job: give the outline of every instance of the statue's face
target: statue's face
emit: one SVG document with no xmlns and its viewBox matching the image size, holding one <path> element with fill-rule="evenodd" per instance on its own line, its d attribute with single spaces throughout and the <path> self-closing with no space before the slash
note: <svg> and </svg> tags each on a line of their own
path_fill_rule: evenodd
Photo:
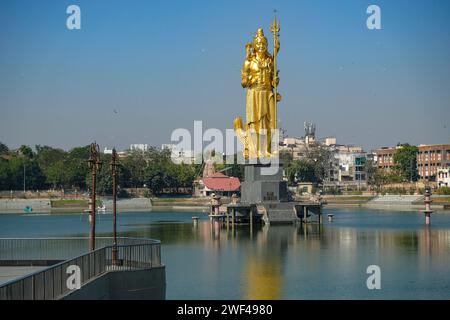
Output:
<svg viewBox="0 0 450 320">
<path fill-rule="evenodd" d="M 254 42 L 255 51 L 259 53 L 265 53 L 267 50 L 267 44 L 265 40 L 261 38 L 257 38 Z"/>
</svg>

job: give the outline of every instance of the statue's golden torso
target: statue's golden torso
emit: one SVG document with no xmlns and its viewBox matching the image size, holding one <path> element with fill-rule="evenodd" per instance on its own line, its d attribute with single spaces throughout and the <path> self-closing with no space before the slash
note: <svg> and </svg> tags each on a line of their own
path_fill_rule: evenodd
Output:
<svg viewBox="0 0 450 320">
<path fill-rule="evenodd" d="M 273 70 L 273 58 L 269 55 L 264 56 L 266 57 L 260 58 L 256 56 L 251 57 L 244 62 L 243 77 L 246 79 L 243 79 L 243 86 L 251 89 L 255 89 L 272 90 Z"/>
</svg>

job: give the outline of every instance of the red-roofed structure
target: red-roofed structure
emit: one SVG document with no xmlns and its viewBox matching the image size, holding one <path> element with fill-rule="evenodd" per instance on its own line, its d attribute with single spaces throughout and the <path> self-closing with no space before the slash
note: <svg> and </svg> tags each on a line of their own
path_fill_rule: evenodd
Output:
<svg viewBox="0 0 450 320">
<path fill-rule="evenodd" d="M 240 180 L 235 177 L 229 177 L 220 172 L 217 172 L 205 177 L 198 181 L 199 185 L 198 184 L 199 189 L 197 195 L 208 196 L 213 193 L 225 195 L 226 194 L 231 195 L 231 193 L 239 192 L 240 184 Z"/>
</svg>

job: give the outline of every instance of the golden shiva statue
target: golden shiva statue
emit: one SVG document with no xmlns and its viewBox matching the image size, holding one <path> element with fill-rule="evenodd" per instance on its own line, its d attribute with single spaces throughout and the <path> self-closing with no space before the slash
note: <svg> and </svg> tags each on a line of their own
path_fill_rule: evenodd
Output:
<svg viewBox="0 0 450 320">
<path fill-rule="evenodd" d="M 245 159 L 254 159 L 274 156 L 276 151 L 271 149 L 272 135 L 277 127 L 277 102 L 281 100 L 281 96 L 277 92 L 277 86 L 279 82 L 276 58 L 280 47 L 279 38 L 279 34 L 280 27 L 275 18 L 270 30 L 273 34 L 274 42 L 274 52 L 273 57 L 268 51 L 268 42 L 265 36 L 262 28 L 259 28 L 252 42 L 246 45 L 246 59 L 241 73 L 242 77 L 242 87 L 247 88 L 246 105 L 246 118 L 245 127 L 243 126 L 241 117 L 236 118 L 234 122 L 234 127 L 237 135 L 244 146 L 244 155 Z"/>
</svg>

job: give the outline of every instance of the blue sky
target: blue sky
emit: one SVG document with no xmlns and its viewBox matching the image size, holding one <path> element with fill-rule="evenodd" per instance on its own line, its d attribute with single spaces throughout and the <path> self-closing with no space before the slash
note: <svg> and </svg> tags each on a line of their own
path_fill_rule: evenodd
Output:
<svg viewBox="0 0 450 320">
<path fill-rule="evenodd" d="M 338 142 L 361 145 L 368 149 L 404 142 L 415 143 L 450 143 L 450 1 L 424 0 L 367 1 L 359 0 L 335 1 L 316 0 L 290 1 L 139 1 L 135 0 L 43 1 L 2 0 L 0 4 L 0 141 L 14 147 L 24 144 L 54 145 L 66 149 L 96 140 L 101 146 L 125 148 L 132 143 L 146 143 L 157 146 L 170 142 L 171 132 L 177 128 L 193 129 L 193 120 L 203 120 L 205 128 L 231 128 L 234 116 L 245 114 L 245 92 L 240 86 L 240 72 L 245 54 L 245 44 L 250 41 L 258 27 L 263 27 L 270 41 L 268 29 L 276 7 L 281 23 L 281 50 L 279 55 L 280 83 L 279 91 L 283 97 L 278 114 L 289 136 L 303 135 L 303 121 L 310 120 L 317 124 L 319 137 L 337 135 Z M 366 26 L 367 8 L 371 3 L 381 7 L 382 30 L 368 30 Z M 71 3 L 81 7 L 81 30 L 67 30 L 66 25 L 66 9 Z"/>
</svg>

